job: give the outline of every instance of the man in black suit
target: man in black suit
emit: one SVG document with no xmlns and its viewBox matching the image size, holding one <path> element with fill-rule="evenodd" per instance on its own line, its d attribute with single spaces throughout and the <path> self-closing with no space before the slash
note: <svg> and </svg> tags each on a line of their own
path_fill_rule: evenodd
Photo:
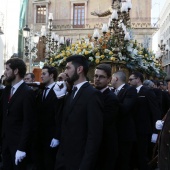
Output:
<svg viewBox="0 0 170 170">
<path fill-rule="evenodd" d="M 55 81 L 57 78 L 58 72 L 57 74 L 57 69 L 54 67 L 49 66 L 45 66 L 42 68 L 42 72 L 41 76 L 42 82 L 45 87 L 44 90 L 40 90 L 38 93 L 37 98 L 37 134 L 36 147 L 35 147 L 37 151 L 37 170 L 54 170 L 55 161 L 57 150 L 57 146 L 59 145 L 60 133 L 61 116 L 58 114 L 60 109 L 62 106 L 63 102 L 63 98 L 59 98 L 65 95 L 66 89 L 62 88 L 63 92 L 63 95 L 59 95 L 60 91 L 60 89 L 58 85 Z"/>
<path fill-rule="evenodd" d="M 26 170 L 26 160 L 28 156 L 28 151 L 32 134 L 34 129 L 35 111 L 34 112 L 35 104 L 35 98 L 34 93 L 31 88 L 27 86 L 23 80 L 24 76 L 26 72 L 26 66 L 22 59 L 16 58 L 12 58 L 7 61 L 6 64 L 5 74 L 6 80 L 10 85 L 6 86 L 4 90 L 1 102 L 2 106 L 1 116 L 2 124 L 2 146 L 3 168 L 5 170 Z"/>
<path fill-rule="evenodd" d="M 118 128 L 119 154 L 116 167 L 120 170 L 129 170 L 130 166 L 130 160 L 132 151 L 132 147 L 136 139 L 135 125 L 134 120 L 134 109 L 136 102 L 137 96 L 137 92 L 135 88 L 133 87 L 131 87 L 127 84 L 125 84 L 126 80 L 126 76 L 124 72 L 120 71 L 118 71 L 112 75 L 112 80 L 111 82 L 113 87 L 115 88 L 114 91 L 117 95 L 117 97 L 120 103 L 120 111 L 118 115 L 118 119 L 117 128 Z"/>
<path fill-rule="evenodd" d="M 86 77 L 88 70 L 88 62 L 84 56 L 78 55 L 73 55 L 66 59 L 67 64 L 66 67 L 65 72 L 67 76 L 67 80 L 71 85 L 73 82 L 73 90 L 70 95 L 69 92 L 66 98 L 63 112 L 62 127 L 60 144 L 56 159 L 56 165 L 55 170 L 94 170 L 95 165 L 98 153 L 102 138 L 103 126 L 103 104 L 102 95 L 99 91 L 94 88 L 86 81 Z"/>
<path fill-rule="evenodd" d="M 96 170 L 113 170 L 115 169 L 115 165 L 118 154 L 118 147 L 117 130 L 116 126 L 119 107 L 119 103 L 115 94 L 109 89 L 108 84 L 110 83 L 111 79 L 111 67 L 107 64 L 101 64 L 96 67 L 94 77 L 94 84 L 95 88 L 101 91 L 103 96 L 104 101 L 103 130 L 103 136 L 102 143 L 98 157 L 97 163 Z"/>
<path fill-rule="evenodd" d="M 157 120 L 160 120 L 161 115 L 161 111 L 159 107 L 158 101 L 156 100 L 156 96 L 152 89 L 148 89 L 148 88 L 143 86 L 142 84 L 144 79 L 143 75 L 139 72 L 135 72 L 130 75 L 129 80 L 130 85 L 136 87 L 138 95 L 136 107 L 135 116 L 135 120 L 137 135 L 137 141 L 135 151 L 137 153 L 135 157 L 137 157 L 138 167 L 141 170 L 147 170 L 149 169 L 148 164 L 149 159 L 148 156 L 148 146 L 150 145 L 151 139 L 152 137 L 152 141 L 156 141 L 156 136 L 157 131 L 155 128 L 155 124 Z"/>
</svg>

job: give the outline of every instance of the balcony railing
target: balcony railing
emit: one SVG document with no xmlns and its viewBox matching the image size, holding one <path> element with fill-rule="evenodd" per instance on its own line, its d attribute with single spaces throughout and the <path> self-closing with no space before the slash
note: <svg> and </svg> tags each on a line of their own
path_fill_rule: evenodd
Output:
<svg viewBox="0 0 170 170">
<path fill-rule="evenodd" d="M 74 25 L 74 20 L 68 19 L 61 19 L 53 20 L 53 29 L 56 30 L 60 30 L 77 29 L 88 29 L 101 28 L 103 24 L 104 23 L 108 23 L 108 18 L 89 18 L 84 20 L 78 25 L 79 24 Z M 152 25 L 150 21 L 151 21 L 151 18 L 132 18 L 131 21 L 131 27 L 134 28 L 153 28 L 158 29 L 159 26 L 157 25 Z M 37 29 L 38 28 L 40 24 L 36 24 Z M 78 23 L 77 21 L 76 23 Z"/>
</svg>

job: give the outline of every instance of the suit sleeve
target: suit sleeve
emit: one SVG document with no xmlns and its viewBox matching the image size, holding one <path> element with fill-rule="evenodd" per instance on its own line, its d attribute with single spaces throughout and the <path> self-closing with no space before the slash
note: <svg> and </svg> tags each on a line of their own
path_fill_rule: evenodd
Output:
<svg viewBox="0 0 170 170">
<path fill-rule="evenodd" d="M 22 95 L 26 96 L 22 99 L 24 99 L 23 102 L 22 108 L 23 112 L 23 117 L 22 132 L 20 141 L 18 146 L 18 150 L 25 151 L 26 151 L 26 147 L 27 148 L 31 138 L 32 133 L 34 132 L 35 122 L 35 93 L 30 89 L 26 91 L 25 94 Z"/>
<path fill-rule="evenodd" d="M 54 135 L 54 138 L 60 140 L 61 134 L 62 119 L 63 117 L 63 110 L 65 98 L 64 96 L 63 98 L 57 99 L 58 105 L 57 103 L 55 110 L 56 108 L 55 114 L 56 112 L 55 116 L 56 128 Z"/>
<path fill-rule="evenodd" d="M 85 153 L 83 157 L 82 161 L 80 165 L 80 169 L 83 170 L 89 170 L 94 169 L 94 165 L 97 157 L 98 152 L 101 142 L 102 138 L 103 126 L 103 102 L 102 95 L 101 93 L 96 91 L 96 93 L 94 93 L 90 96 L 90 100 L 88 101 L 87 108 L 87 133 L 88 133 L 86 142 Z"/>
<path fill-rule="evenodd" d="M 156 97 L 155 93 L 151 90 L 147 90 L 147 94 L 146 92 L 147 96 L 148 102 L 151 114 L 152 128 L 154 133 L 157 133 L 157 131 L 155 127 L 155 125 L 156 121 L 161 119 L 161 109 L 156 98 Z"/>
</svg>

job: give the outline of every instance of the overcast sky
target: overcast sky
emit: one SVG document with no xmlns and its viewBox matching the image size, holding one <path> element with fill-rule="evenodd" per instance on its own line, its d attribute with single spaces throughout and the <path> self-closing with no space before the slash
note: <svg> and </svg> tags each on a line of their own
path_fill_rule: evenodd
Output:
<svg viewBox="0 0 170 170">
<path fill-rule="evenodd" d="M 151 11 L 152 23 L 153 23 L 157 22 L 161 11 L 163 7 L 166 0 L 152 0 L 152 6 Z"/>
<path fill-rule="evenodd" d="M 152 7 L 151 12 L 152 22 L 151 20 L 152 24 L 156 24 L 158 22 L 160 13 L 164 5 L 166 0 L 152 0 Z M 152 39 L 152 50 L 156 53 L 158 51 L 159 51 L 158 45 L 159 43 L 159 39 L 158 35 L 159 36 L 158 32 L 155 34 L 154 35 Z"/>
</svg>

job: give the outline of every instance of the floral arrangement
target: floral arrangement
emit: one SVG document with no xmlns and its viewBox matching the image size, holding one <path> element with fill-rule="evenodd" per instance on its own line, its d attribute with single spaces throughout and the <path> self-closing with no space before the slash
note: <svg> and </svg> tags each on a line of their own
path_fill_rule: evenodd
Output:
<svg viewBox="0 0 170 170">
<path fill-rule="evenodd" d="M 55 67 L 61 67 L 63 68 L 66 64 L 66 58 L 72 55 L 77 54 L 85 56 L 89 62 L 90 65 L 97 65 L 100 63 L 105 62 L 109 62 L 117 65 L 122 64 L 124 64 L 126 68 L 127 68 L 132 71 L 140 71 L 149 75 L 158 77 L 159 78 L 164 77 L 167 75 L 166 74 L 163 70 L 159 61 L 156 57 L 154 53 L 145 48 L 143 48 L 141 44 L 137 43 L 137 41 L 129 40 L 131 41 L 125 41 L 123 47 L 120 51 L 115 54 L 114 42 L 114 38 L 110 39 L 110 35 L 106 33 L 105 37 L 106 38 L 102 37 L 97 41 L 91 41 L 91 36 L 88 36 L 89 40 L 90 41 L 85 41 L 85 39 L 82 39 L 82 40 L 72 44 L 63 45 L 59 48 L 57 50 L 50 58 L 50 60 L 45 64 L 49 64 Z"/>
</svg>

